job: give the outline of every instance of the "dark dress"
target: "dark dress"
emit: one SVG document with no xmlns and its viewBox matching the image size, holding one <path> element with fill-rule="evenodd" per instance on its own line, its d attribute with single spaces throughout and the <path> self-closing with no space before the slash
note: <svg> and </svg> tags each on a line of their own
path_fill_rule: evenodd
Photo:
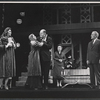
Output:
<svg viewBox="0 0 100 100">
<path fill-rule="evenodd" d="M 53 73 L 53 77 L 57 79 L 63 79 L 63 75 L 60 73 L 64 72 L 64 69 L 61 67 L 64 67 L 64 60 L 66 59 L 65 55 L 63 53 L 59 54 L 58 52 L 55 52 L 54 57 L 54 62 Z M 61 62 L 57 60 L 62 59 L 63 61 Z"/>
<path fill-rule="evenodd" d="M 3 76 L 3 77 L 13 77 L 16 76 L 15 51 L 14 50 L 15 50 L 15 47 L 13 46 L 12 47 L 5 48 L 5 51 L 4 53 L 3 56 L 2 56 L 3 58 L 0 59 L 3 61 L 2 75 L 0 73 L 1 77 Z M 6 43 L 4 43 L 5 41 L 8 41 L 8 38 L 5 38 L 5 40 L 3 40 L 3 45 L 6 45 Z M 11 37 L 14 40 L 13 37 Z M 3 38 L 2 38 L 3 39 Z"/>
<path fill-rule="evenodd" d="M 39 52 L 39 47 L 33 46 L 31 46 L 31 50 L 28 57 L 28 77 L 26 83 L 26 85 L 30 88 L 41 88 L 41 79 L 40 81 L 41 71 L 40 59 Z"/>
<path fill-rule="evenodd" d="M 0 78 L 4 77 L 3 70 L 3 64 L 4 66 L 3 61 L 5 50 L 5 48 L 3 44 L 2 43 L 1 38 L 0 41 Z"/>
</svg>

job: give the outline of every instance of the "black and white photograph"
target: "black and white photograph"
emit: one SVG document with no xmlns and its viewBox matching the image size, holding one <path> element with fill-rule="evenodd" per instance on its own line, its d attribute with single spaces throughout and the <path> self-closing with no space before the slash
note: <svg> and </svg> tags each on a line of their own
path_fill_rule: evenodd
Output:
<svg viewBox="0 0 100 100">
<path fill-rule="evenodd" d="M 100 2 L 0 2 L 0 98 L 74 98 L 71 100 L 83 100 L 87 98 L 96 98 L 100 98 Z M 84 98 L 82 99 L 74 99 L 76 98 Z M 59 100 L 61 99 L 56 99 Z"/>
</svg>

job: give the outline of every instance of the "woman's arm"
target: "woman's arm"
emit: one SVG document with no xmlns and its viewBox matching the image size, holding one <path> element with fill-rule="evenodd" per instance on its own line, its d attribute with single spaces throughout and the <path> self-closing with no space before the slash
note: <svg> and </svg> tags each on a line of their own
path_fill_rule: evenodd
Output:
<svg viewBox="0 0 100 100">
<path fill-rule="evenodd" d="M 55 51 L 53 59 L 59 61 L 59 58 L 55 55 L 57 55 L 57 51 L 56 53 Z"/>
<path fill-rule="evenodd" d="M 10 47 L 14 47 L 15 50 L 16 48 L 21 46 L 20 45 L 20 44 L 15 42 L 14 38 L 13 37 L 9 37 L 8 40 L 7 46 L 6 44 L 5 46 L 6 48 Z"/>
<path fill-rule="evenodd" d="M 30 43 L 33 47 L 34 46 L 36 45 L 36 41 L 30 41 Z"/>
</svg>

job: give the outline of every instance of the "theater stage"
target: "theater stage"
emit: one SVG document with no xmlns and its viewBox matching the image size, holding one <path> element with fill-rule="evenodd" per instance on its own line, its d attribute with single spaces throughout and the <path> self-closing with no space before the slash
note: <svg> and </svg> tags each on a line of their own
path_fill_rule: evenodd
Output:
<svg viewBox="0 0 100 100">
<path fill-rule="evenodd" d="M 24 87 L 13 87 L 12 89 L 8 90 L 0 90 L 0 98 L 100 98 L 100 89 L 96 88 L 95 89 L 91 89 L 90 87 L 84 85 L 80 85 L 76 84 L 78 85 L 74 85 L 66 86 L 68 87 L 61 89 L 63 88 L 59 88 L 49 87 L 48 90 L 31 90 Z"/>
</svg>

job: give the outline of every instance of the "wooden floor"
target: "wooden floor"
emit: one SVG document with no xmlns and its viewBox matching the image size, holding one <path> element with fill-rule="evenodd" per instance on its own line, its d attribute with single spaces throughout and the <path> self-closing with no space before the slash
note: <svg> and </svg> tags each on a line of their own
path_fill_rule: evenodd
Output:
<svg viewBox="0 0 100 100">
<path fill-rule="evenodd" d="M 100 98 L 100 90 L 98 88 L 92 89 L 90 87 L 82 85 L 73 85 L 75 86 L 71 85 L 73 86 L 68 86 L 62 89 L 63 88 L 57 88 L 51 87 L 50 86 L 48 90 L 31 90 L 24 87 L 13 87 L 12 89 L 8 90 L 0 90 L 0 98 Z"/>
</svg>

